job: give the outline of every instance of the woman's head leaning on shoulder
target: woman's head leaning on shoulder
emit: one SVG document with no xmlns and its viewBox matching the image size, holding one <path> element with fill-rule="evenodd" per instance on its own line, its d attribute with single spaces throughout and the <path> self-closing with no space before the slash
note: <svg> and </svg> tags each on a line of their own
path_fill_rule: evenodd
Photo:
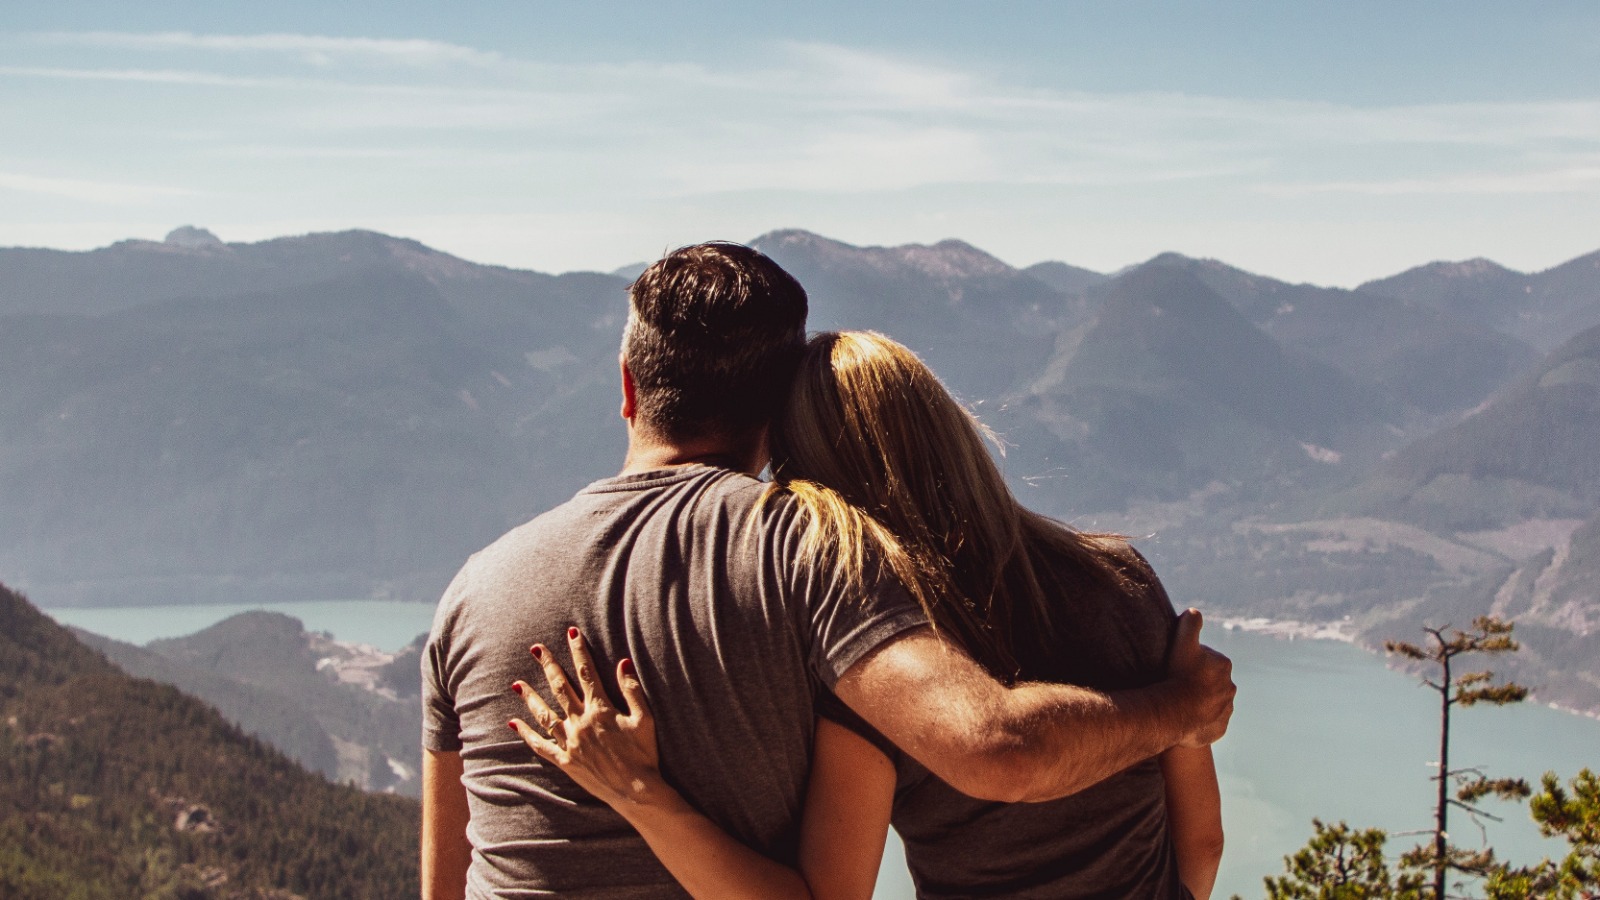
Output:
<svg viewBox="0 0 1600 900">
<path fill-rule="evenodd" d="M 1003 680 L 1044 677 L 1053 637 L 1070 624 L 1050 615 L 1061 591 L 1104 590 L 1123 592 L 1145 581 L 1146 567 L 1118 535 L 1083 533 L 1019 506 L 986 446 L 995 436 L 947 390 L 934 373 L 908 348 L 876 332 L 832 332 L 816 335 L 808 343 L 787 402 L 771 431 L 774 480 L 793 494 L 811 518 L 802 551 L 857 585 L 873 581 L 881 564 L 918 600 L 934 624 Z"/>
</svg>

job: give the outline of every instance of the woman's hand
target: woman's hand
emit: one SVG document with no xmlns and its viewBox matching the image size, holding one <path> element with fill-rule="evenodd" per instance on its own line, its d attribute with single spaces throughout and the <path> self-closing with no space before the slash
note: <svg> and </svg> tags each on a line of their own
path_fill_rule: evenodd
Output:
<svg viewBox="0 0 1600 900">
<path fill-rule="evenodd" d="M 536 644 L 530 651 L 541 664 L 559 715 L 527 684 L 518 680 L 512 686 L 523 698 L 536 728 L 517 718 L 509 723 L 533 751 L 614 809 L 635 828 L 674 877 L 697 900 L 751 898 L 758 900 L 826 900 L 870 897 L 886 831 L 894 781 L 893 768 L 875 747 L 841 727 L 824 722 L 818 733 L 834 729 L 865 746 L 883 762 L 882 791 L 875 828 L 865 840 L 854 840 L 862 831 L 843 829 L 833 844 L 814 836 L 802 840 L 830 877 L 817 882 L 831 892 L 837 882 L 854 890 L 817 895 L 798 871 L 746 847 L 697 810 L 661 777 L 655 725 L 631 660 L 621 659 L 616 672 L 627 713 L 614 709 L 595 675 L 595 666 L 581 635 L 574 627 L 567 633 L 581 694 L 548 648 Z M 835 778 L 844 799 L 817 818 L 832 821 L 846 818 L 862 804 L 844 778 Z M 842 758 L 829 772 L 861 768 Z M 839 859 L 858 853 L 861 865 L 841 866 Z M 842 880 L 836 871 L 854 873 L 859 884 Z M 813 815 L 809 798 L 806 816 Z"/>
<path fill-rule="evenodd" d="M 531 687 L 519 680 L 511 687 L 521 695 L 538 730 L 519 718 L 508 723 L 537 755 L 558 767 L 582 787 L 626 817 L 640 806 L 671 802 L 678 796 L 661 778 L 655 726 L 631 659 L 622 659 L 617 666 L 617 679 L 627 711 L 616 710 L 595 676 L 595 665 L 577 628 L 570 628 L 567 635 L 581 693 L 575 691 L 553 653 L 542 645 L 534 645 L 529 652 L 541 663 L 549 689 L 562 713 L 557 715 Z"/>
</svg>

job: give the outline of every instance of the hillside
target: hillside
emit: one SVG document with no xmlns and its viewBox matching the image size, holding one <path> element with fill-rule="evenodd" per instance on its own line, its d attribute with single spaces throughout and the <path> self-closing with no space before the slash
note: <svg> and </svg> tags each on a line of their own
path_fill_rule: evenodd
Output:
<svg viewBox="0 0 1600 900">
<path fill-rule="evenodd" d="M 1482 258 L 1459 263 L 1435 262 L 1360 286 L 1361 291 L 1408 299 L 1463 316 L 1516 337 L 1543 351 L 1551 350 L 1582 330 L 1600 325 L 1600 251 L 1534 274 L 1519 273 Z"/>
<path fill-rule="evenodd" d="M 750 243 L 776 261 L 803 283 L 810 299 L 809 327 L 814 330 L 869 329 L 886 332 L 923 355 L 957 393 L 970 401 L 996 400 L 1020 391 L 1049 355 L 1056 333 L 1083 315 L 1083 305 L 1037 279 L 961 241 L 946 241 L 932 246 L 856 247 L 796 229 L 762 235 Z"/>
<path fill-rule="evenodd" d="M 1431 304 L 1417 300 L 1392 297 L 1365 287 L 1354 291 L 1283 282 L 1249 273 L 1214 260 L 1197 260 L 1170 253 L 1158 257 L 1149 264 L 1183 269 L 1228 300 L 1252 323 L 1285 346 L 1339 369 L 1349 377 L 1375 384 L 1426 415 L 1435 417 L 1468 410 L 1535 362 L 1539 354 L 1530 345 L 1502 331 L 1454 303 Z"/>
<path fill-rule="evenodd" d="M 1573 528 L 1568 524 L 1569 535 L 1512 566 L 1499 569 L 1458 590 L 1436 592 L 1421 603 L 1413 614 L 1437 622 L 1466 622 L 1485 611 L 1516 621 L 1516 633 L 1522 644 L 1520 653 L 1497 660 L 1496 667 L 1504 676 L 1531 687 L 1537 700 L 1576 709 L 1600 710 L 1600 515 Z"/>
<path fill-rule="evenodd" d="M 1393 444 L 1393 424 L 1405 421 L 1404 405 L 1318 361 L 1282 347 L 1191 274 L 1173 267 L 1148 264 L 1105 284 L 1097 308 L 1077 331 L 1064 333 L 1042 372 L 1005 420 L 1007 440 L 1017 447 L 1006 459 L 1009 473 L 1055 469 L 1065 473 L 1050 504 L 1061 510 L 1116 510 L 1133 497 L 1172 501 L 1210 485 L 1259 497 L 1265 491 L 1340 479 Z"/>
<path fill-rule="evenodd" d="M 292 698 L 227 677 L 202 671 L 174 662 L 144 648 L 78 629 L 71 629 L 74 636 L 86 646 L 100 653 L 120 669 L 133 676 L 169 685 L 216 708 L 226 719 L 247 733 L 272 745 L 303 767 L 340 782 L 339 755 L 329 734 Z"/>
<path fill-rule="evenodd" d="M 1574 337 L 1476 414 L 1410 445 L 1388 462 L 1361 491 L 1367 509 L 1379 514 L 1442 529 L 1475 530 L 1505 527 L 1530 518 L 1582 518 L 1600 506 L 1600 453 L 1595 453 L 1595 439 L 1600 433 L 1600 326 Z"/>
<path fill-rule="evenodd" d="M 214 710 L 170 687 L 128 677 L 36 610 L 20 595 L 0 586 L 0 895 L 15 900 L 155 896 L 204 898 L 393 897 L 416 895 L 417 805 L 412 801 L 329 784 L 223 720 Z"/>
<path fill-rule="evenodd" d="M 1534 688 L 1539 699 L 1600 711 L 1600 464 L 1593 449 L 1600 432 L 1600 326 L 1571 339 L 1471 416 L 1405 447 L 1352 485 L 1309 494 L 1275 509 L 1243 510 L 1224 532 L 1206 520 L 1165 532 L 1164 551 L 1177 579 L 1203 596 L 1252 614 L 1315 621 L 1343 620 L 1369 644 L 1413 632 L 1417 623 L 1464 623 L 1489 610 L 1515 620 L 1524 649 L 1507 669 Z"/>
<path fill-rule="evenodd" d="M 169 684 L 211 704 L 241 728 L 280 749 L 305 766 L 341 783 L 350 783 L 369 790 L 390 790 L 410 796 L 420 796 L 420 721 L 417 649 L 395 654 L 341 642 L 307 631 L 299 620 L 281 614 L 259 611 L 238 614 L 190 636 L 155 641 L 142 648 L 83 632 L 76 636 L 131 674 Z"/>
<path fill-rule="evenodd" d="M 623 431 L 615 416 L 615 343 L 624 308 L 622 279 L 596 275 L 554 278 L 453 262 L 438 273 L 403 253 L 374 253 L 370 267 L 356 266 L 352 245 L 407 250 L 410 242 L 348 233 L 291 240 L 288 247 L 228 244 L 230 254 L 253 259 L 255 268 L 231 270 L 201 297 L 153 299 L 101 316 L 28 314 L 0 318 L 0 380 L 13 387 L 0 396 L 0 505 L 13 513 L 0 527 L 0 572 L 56 603 L 124 603 L 437 593 L 469 552 L 611 468 L 622 452 Z M 299 278 L 338 268 L 337 278 L 228 294 L 282 254 Z M 117 260 L 137 253 L 193 268 L 192 251 L 155 246 L 117 249 Z M 94 252 L 73 258 L 84 290 L 90 293 L 108 266 Z M 0 295 L 18 296 L 23 289 L 0 284 Z"/>
<path fill-rule="evenodd" d="M 1078 294 L 1089 288 L 1107 281 L 1111 277 L 1101 273 L 1057 261 L 1047 261 L 1030 266 L 1022 271 L 1065 295 Z"/>
<path fill-rule="evenodd" d="M 202 229 L 179 228 L 162 241 L 129 240 L 87 252 L 0 247 L 0 314 L 98 315 L 178 298 L 194 298 L 282 292 L 374 270 L 413 274 L 439 285 L 443 293 L 466 306 L 483 305 L 495 299 L 510 303 L 549 290 L 559 277 L 468 262 L 410 240 L 362 230 L 278 238 L 256 243 L 224 243 Z"/>
</svg>

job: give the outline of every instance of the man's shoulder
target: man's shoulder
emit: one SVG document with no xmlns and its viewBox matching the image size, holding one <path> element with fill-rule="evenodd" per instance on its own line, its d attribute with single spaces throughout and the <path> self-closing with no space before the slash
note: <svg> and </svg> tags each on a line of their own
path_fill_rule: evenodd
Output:
<svg viewBox="0 0 1600 900">
<path fill-rule="evenodd" d="M 470 557 L 464 569 L 487 571 L 503 565 L 523 565 L 530 556 L 578 551 L 590 540 L 604 540 L 606 527 L 599 523 L 611 515 L 631 522 L 640 517 L 668 516 L 679 528 L 706 519 L 743 519 L 756 514 L 759 529 L 784 528 L 792 518 L 792 497 L 772 485 L 746 473 L 708 466 L 689 466 L 676 469 L 618 475 L 593 482 L 577 492 L 572 498 L 514 527 Z"/>
</svg>

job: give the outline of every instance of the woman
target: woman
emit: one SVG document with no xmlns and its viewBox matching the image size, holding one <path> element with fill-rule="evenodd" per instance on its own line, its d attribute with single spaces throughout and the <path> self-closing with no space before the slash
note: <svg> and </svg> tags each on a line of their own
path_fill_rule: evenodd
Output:
<svg viewBox="0 0 1600 900">
<path fill-rule="evenodd" d="M 810 342 L 787 407 L 772 433 L 775 490 L 788 490 L 810 515 L 802 552 L 859 584 L 876 577 L 881 562 L 925 608 L 934 627 L 1003 680 L 1061 681 L 1109 691 L 1159 681 L 1175 614 L 1145 560 L 1117 536 L 1082 533 L 1019 506 L 983 445 L 987 432 L 909 349 L 875 333 L 821 334 Z M 568 697 L 572 715 L 562 723 L 525 683 L 515 685 L 548 737 L 519 720 L 511 723 L 531 748 L 628 819 L 684 887 L 697 897 L 870 898 L 888 825 L 900 832 L 919 897 L 1015 896 L 1137 898 L 1208 898 L 1221 854 L 1220 801 L 1209 749 L 1176 748 L 1070 797 L 1045 803 L 1009 805 L 962 796 L 880 736 L 831 696 L 821 698 L 812 775 L 803 819 L 798 870 L 758 855 L 697 813 L 663 780 L 657 766 L 654 727 L 638 680 L 624 659 L 617 674 L 629 710 L 615 711 L 601 692 Z M 571 645 L 576 665 L 594 670 L 580 636 Z M 552 655 L 538 648 L 547 676 L 560 674 Z"/>
</svg>

